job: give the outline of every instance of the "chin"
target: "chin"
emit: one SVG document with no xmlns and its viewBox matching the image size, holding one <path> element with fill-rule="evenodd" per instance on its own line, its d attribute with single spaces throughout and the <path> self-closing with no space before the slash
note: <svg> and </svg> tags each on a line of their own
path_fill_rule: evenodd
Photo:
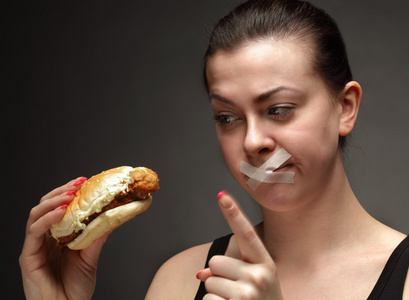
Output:
<svg viewBox="0 0 409 300">
<path fill-rule="evenodd" d="M 281 212 L 289 211 L 294 209 L 300 205 L 297 200 L 301 198 L 294 195 L 294 185 L 292 184 L 281 183 L 267 184 L 263 183 L 254 191 L 248 187 L 246 187 L 246 190 L 255 201 L 262 207 L 268 209 L 272 211 Z"/>
</svg>

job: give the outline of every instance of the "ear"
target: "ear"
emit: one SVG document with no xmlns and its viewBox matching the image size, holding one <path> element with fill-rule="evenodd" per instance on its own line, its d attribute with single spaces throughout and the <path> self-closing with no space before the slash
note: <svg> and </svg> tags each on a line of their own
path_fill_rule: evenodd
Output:
<svg viewBox="0 0 409 300">
<path fill-rule="evenodd" d="M 357 119 L 359 108 L 361 103 L 362 95 L 362 89 L 358 82 L 352 81 L 347 83 L 340 97 L 340 108 L 341 108 L 340 112 L 339 135 L 342 136 L 346 136 L 351 132 L 354 127 L 355 123 Z"/>
</svg>

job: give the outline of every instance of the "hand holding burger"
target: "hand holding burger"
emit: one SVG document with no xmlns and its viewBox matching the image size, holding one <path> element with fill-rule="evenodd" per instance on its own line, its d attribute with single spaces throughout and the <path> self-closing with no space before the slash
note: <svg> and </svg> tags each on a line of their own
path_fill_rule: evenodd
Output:
<svg viewBox="0 0 409 300">
<path fill-rule="evenodd" d="M 112 230 L 148 208 L 152 199 L 150 195 L 159 188 L 157 176 L 155 172 L 146 168 L 119 167 L 101 173 L 87 180 L 84 176 L 77 178 L 53 190 L 44 196 L 36 206 L 31 209 L 27 223 L 24 244 L 19 260 L 22 276 L 24 290 L 27 299 L 91 299 L 95 287 L 97 264 L 102 247 L 108 236 L 102 232 Z M 51 227 L 61 246 L 66 242 L 68 247 L 56 247 L 56 240 L 50 234 Z M 66 238 L 67 234 L 75 237 L 70 243 Z M 88 247 L 79 251 L 70 250 L 68 246 L 77 249 Z M 72 229 L 71 233 L 65 233 Z"/>
</svg>

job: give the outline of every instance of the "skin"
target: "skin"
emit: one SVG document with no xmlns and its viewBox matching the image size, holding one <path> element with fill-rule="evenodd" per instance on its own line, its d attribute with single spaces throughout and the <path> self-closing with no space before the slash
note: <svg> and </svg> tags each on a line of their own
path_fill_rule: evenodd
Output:
<svg viewBox="0 0 409 300">
<path fill-rule="evenodd" d="M 219 203 L 224 216 L 235 234 L 230 243 L 225 256 L 216 256 L 210 261 L 208 269 L 199 272 L 198 277 L 204 282 L 209 293 L 204 299 L 366 299 L 373 288 L 389 256 L 405 236 L 373 219 L 360 205 L 350 187 L 342 163 L 338 140 L 352 131 L 357 117 L 362 95 L 361 88 L 357 82 L 349 82 L 337 96 L 329 92 L 321 77 L 313 71 L 311 64 L 303 48 L 295 42 L 277 41 L 251 42 L 231 52 L 219 51 L 208 60 L 206 72 L 212 108 L 217 121 L 216 125 L 218 140 L 228 167 L 233 176 L 260 206 L 264 221 L 253 230 L 230 195 L 222 197 Z M 152 298 L 163 296 L 159 291 L 166 285 L 165 290 L 177 299 L 193 299 L 198 284 L 189 281 L 181 288 L 183 279 L 193 275 L 194 269 L 183 270 L 184 274 L 177 269 L 187 256 L 196 268 L 205 259 L 209 245 L 203 245 L 180 254 L 166 263 L 154 279 L 150 291 Z M 242 160 L 258 167 L 281 148 L 285 148 L 292 156 L 277 172 L 290 171 L 295 172 L 294 184 L 262 184 L 254 192 L 246 184 L 247 177 L 238 171 Z M 231 204 L 223 206 L 223 199 Z M 408 299 L 406 288 L 404 299 Z"/>
<path fill-rule="evenodd" d="M 50 236 L 49 227 L 61 219 L 65 213 L 66 207 L 74 198 L 74 192 L 80 188 L 81 184 L 86 178 L 81 177 L 71 181 L 64 185 L 55 189 L 43 197 L 38 205 L 31 210 L 27 223 L 26 230 L 26 235 L 22 251 L 19 260 L 26 299 L 90 299 L 95 286 L 97 264 L 100 252 L 104 243 L 108 236 L 107 234 L 99 239 L 90 247 L 84 250 L 78 251 L 74 251 L 57 247 L 55 239 Z"/>
<path fill-rule="evenodd" d="M 219 51 L 208 60 L 206 71 L 212 109 L 216 118 L 217 137 L 228 167 L 233 176 L 261 207 L 263 222 L 255 227 L 250 224 L 231 195 L 220 193 L 218 202 L 222 213 L 234 233 L 225 255 L 212 257 L 207 270 L 203 268 L 210 244 L 199 245 L 178 254 L 167 261 L 158 271 L 145 299 L 193 299 L 200 282 L 205 282 L 208 293 L 203 299 L 366 299 L 374 286 L 389 256 L 405 236 L 373 219 L 360 205 L 352 191 L 345 174 L 338 145 L 338 138 L 351 132 L 355 124 L 362 95 L 361 87 L 355 82 L 349 82 L 337 96 L 329 92 L 320 76 L 314 72 L 303 48 L 295 42 L 279 41 L 251 42 L 231 52 Z M 64 210 L 57 207 L 72 200 L 65 192 L 76 189 L 72 181 L 45 196 L 37 207 L 33 208 L 27 226 L 26 238 L 20 261 L 27 299 L 56 298 L 89 299 L 94 287 L 97 262 L 105 237 L 86 250 L 66 253 L 49 247 L 48 227 L 62 217 Z M 294 184 L 262 184 L 254 191 L 247 187 L 246 178 L 239 170 L 241 160 L 259 166 L 281 148 L 285 148 L 292 156 L 277 172 L 290 171 L 295 172 Z M 54 264 L 46 261 L 48 251 L 52 251 L 58 259 Z M 75 283 L 66 279 L 75 275 L 81 279 Z M 75 285 L 78 295 L 71 295 Z M 403 299 L 409 299 L 406 288 Z"/>
</svg>

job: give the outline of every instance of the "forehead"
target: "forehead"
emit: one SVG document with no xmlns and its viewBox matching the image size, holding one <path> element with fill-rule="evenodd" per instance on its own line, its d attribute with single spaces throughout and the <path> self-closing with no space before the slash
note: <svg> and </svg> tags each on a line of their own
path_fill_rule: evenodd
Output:
<svg viewBox="0 0 409 300">
<path fill-rule="evenodd" d="M 210 93 L 214 89 L 231 89 L 237 87 L 251 89 L 258 89 L 269 88 L 273 85 L 288 84 L 292 83 L 296 85 L 308 79 L 309 81 L 319 79 L 317 75 L 313 70 L 309 52 L 306 47 L 294 42 L 282 41 L 267 40 L 263 41 L 252 42 L 232 51 L 219 51 L 209 58 L 206 67 L 206 75 Z"/>
</svg>

